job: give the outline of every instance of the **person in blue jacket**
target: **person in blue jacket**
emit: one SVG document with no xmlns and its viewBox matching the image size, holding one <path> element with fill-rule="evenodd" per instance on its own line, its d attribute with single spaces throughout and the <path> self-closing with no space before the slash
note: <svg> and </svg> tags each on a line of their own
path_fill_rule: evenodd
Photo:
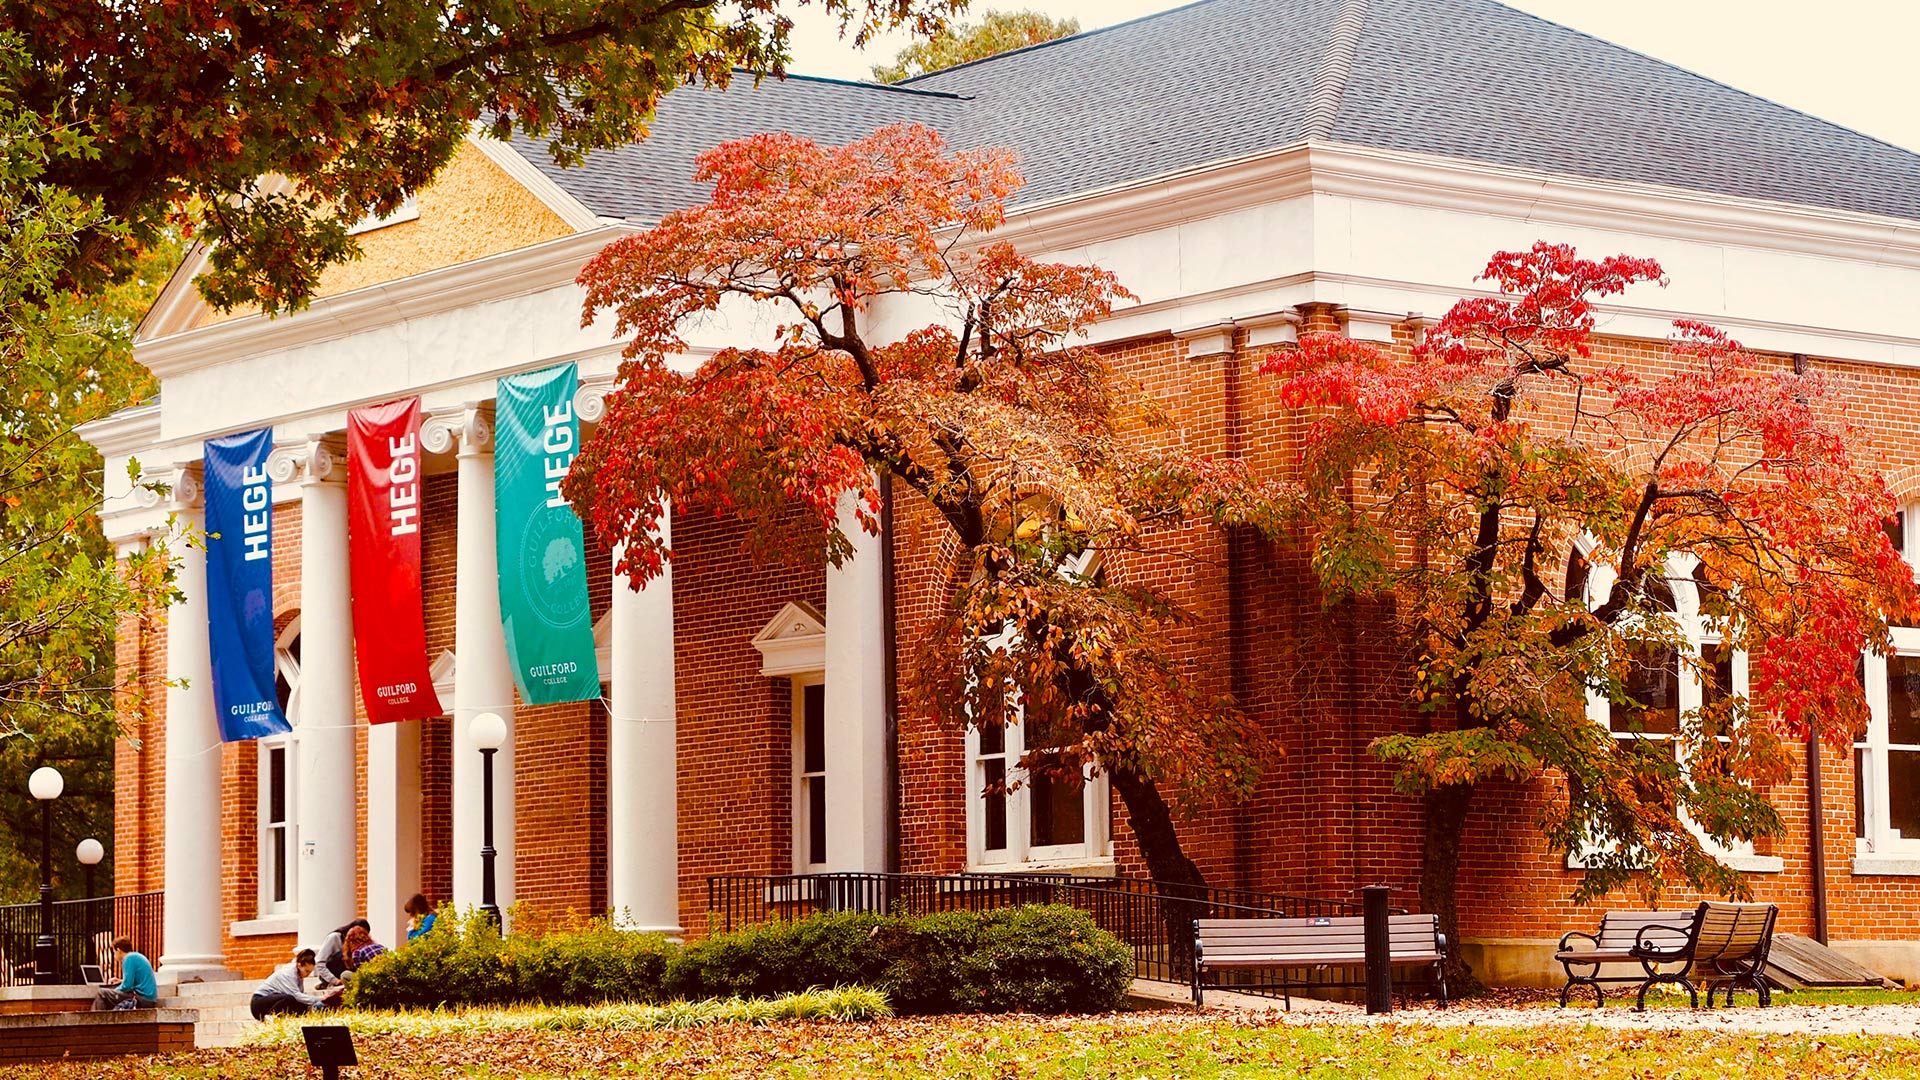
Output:
<svg viewBox="0 0 1920 1080">
<path fill-rule="evenodd" d="M 404 906 L 404 911 L 409 917 L 409 925 L 405 939 L 410 942 L 432 930 L 436 919 L 436 915 L 431 904 L 423 894 L 416 893 Z"/>
</svg>

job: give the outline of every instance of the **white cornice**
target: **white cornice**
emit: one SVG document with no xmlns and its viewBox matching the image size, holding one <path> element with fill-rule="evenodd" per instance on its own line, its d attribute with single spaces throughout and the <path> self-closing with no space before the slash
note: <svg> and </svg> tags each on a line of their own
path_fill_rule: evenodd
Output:
<svg viewBox="0 0 1920 1080">
<path fill-rule="evenodd" d="M 468 141 L 511 178 L 524 188 L 574 230 L 582 232 L 597 228 L 603 221 L 576 198 L 568 193 L 511 145 L 476 132 L 470 135 Z"/>
<path fill-rule="evenodd" d="M 78 426 L 75 431 L 80 437 L 107 457 L 128 456 L 151 448 L 161 437 L 161 405 L 156 401 L 123 409 L 97 420 Z"/>
<path fill-rule="evenodd" d="M 1598 181 L 1414 153 L 1318 143 L 1304 143 L 1021 207 L 1009 213 L 1006 225 L 979 240 L 1013 240 L 1025 250 L 1062 250 L 1311 193 L 1337 195 L 1423 207 L 1502 215 L 1532 221 L 1621 229 L 1647 234 L 1920 268 L 1920 221 L 1720 195 L 1654 185 Z"/>
<path fill-rule="evenodd" d="M 136 346 L 136 358 L 162 380 L 225 362 L 337 338 L 382 325 L 571 284 L 584 264 L 609 242 L 635 230 L 629 225 L 608 225 L 522 248 L 317 300 L 305 311 L 274 317 L 255 315 L 174 334 Z"/>
</svg>

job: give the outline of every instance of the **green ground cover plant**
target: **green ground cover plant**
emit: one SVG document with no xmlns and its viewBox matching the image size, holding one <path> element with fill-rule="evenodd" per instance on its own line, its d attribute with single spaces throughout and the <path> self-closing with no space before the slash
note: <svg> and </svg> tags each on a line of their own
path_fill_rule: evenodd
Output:
<svg viewBox="0 0 1920 1080">
<path fill-rule="evenodd" d="M 1719 1080 L 1780 1080 L 1920 1077 L 1920 1041 L 1915 1038 L 1687 1031 L 1621 1031 L 1565 1023 L 1532 1028 L 1437 1027 L 1410 1019 L 1389 1025 L 1256 1023 L 1166 1012 L 1098 1017 L 956 1016 L 854 1023 L 804 1022 L 646 1031 L 472 1031 L 429 1036 L 371 1035 L 358 1039 L 361 1067 L 350 1075 L 388 1080 L 561 1080 L 708 1080 L 712 1078 L 850 1078 L 992 1080 L 1011 1078 L 1218 1080 L 1247 1078 L 1500 1080 L 1511 1076 L 1552 1080 Z M 107 1074 L 121 1080 L 271 1080 L 307 1074 L 302 1050 L 282 1044 L 113 1063 L 82 1062 L 0 1067 L 0 1080 L 79 1080 Z"/>
</svg>

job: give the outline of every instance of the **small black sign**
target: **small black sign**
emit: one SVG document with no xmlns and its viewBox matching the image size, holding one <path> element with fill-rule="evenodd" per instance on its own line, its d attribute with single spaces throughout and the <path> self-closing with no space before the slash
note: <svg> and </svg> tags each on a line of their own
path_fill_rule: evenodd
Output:
<svg viewBox="0 0 1920 1080">
<path fill-rule="evenodd" d="M 345 1066 L 357 1066 L 357 1059 L 349 1028 L 343 1025 L 315 1025 L 303 1027 L 302 1031 L 311 1064 L 324 1068 L 337 1068 Z"/>
</svg>

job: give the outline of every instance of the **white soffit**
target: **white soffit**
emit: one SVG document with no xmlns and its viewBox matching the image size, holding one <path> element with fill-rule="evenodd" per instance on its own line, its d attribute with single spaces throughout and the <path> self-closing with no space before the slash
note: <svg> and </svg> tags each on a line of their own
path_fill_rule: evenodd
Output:
<svg viewBox="0 0 1920 1080">
<path fill-rule="evenodd" d="M 825 671 L 825 617 L 812 605 L 802 602 L 788 602 L 750 642 L 763 656 L 761 674 L 767 676 L 785 676 Z"/>
</svg>

